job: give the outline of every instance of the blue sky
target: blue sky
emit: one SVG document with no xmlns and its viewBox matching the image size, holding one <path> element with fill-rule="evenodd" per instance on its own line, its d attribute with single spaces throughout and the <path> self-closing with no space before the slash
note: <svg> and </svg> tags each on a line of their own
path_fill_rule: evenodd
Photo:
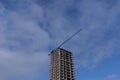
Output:
<svg viewBox="0 0 120 80">
<path fill-rule="evenodd" d="M 0 80 L 49 80 L 49 76 L 50 58 L 48 55 L 50 51 L 54 49 L 64 40 L 69 36 L 78 30 L 78 29 L 83 28 L 83 31 L 77 35 L 70 41 L 64 45 L 62 47 L 73 52 L 74 57 L 75 69 L 75 76 L 76 80 L 120 80 L 120 42 L 120 4 L 120 0 L 0 0 Z"/>
</svg>

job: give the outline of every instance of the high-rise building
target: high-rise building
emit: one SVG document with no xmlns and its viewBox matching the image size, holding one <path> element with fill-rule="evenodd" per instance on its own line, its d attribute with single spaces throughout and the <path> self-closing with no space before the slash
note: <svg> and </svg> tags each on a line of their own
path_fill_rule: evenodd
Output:
<svg viewBox="0 0 120 80">
<path fill-rule="evenodd" d="M 51 55 L 51 59 L 50 74 L 50 80 L 75 80 L 74 77 L 74 71 L 73 66 L 74 68 L 72 58 L 72 53 L 64 49 L 60 48 L 59 48 L 57 49 L 53 51 L 52 51 L 50 55 Z"/>
</svg>

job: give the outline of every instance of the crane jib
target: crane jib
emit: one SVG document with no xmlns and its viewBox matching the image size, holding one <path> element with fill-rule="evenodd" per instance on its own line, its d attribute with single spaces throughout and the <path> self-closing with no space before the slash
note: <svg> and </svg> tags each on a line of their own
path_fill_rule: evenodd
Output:
<svg viewBox="0 0 120 80">
<path fill-rule="evenodd" d="M 67 39 L 61 43 L 58 47 L 59 48 L 71 39 L 77 34 L 81 31 L 82 31 L 81 27 L 79 30 L 72 35 Z"/>
</svg>

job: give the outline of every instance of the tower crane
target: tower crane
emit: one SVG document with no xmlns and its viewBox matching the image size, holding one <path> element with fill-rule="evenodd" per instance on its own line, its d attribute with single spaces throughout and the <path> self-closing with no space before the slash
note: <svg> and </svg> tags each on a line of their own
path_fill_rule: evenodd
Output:
<svg viewBox="0 0 120 80">
<path fill-rule="evenodd" d="M 60 44 L 57 48 L 59 48 L 70 40 L 76 35 L 80 32 L 82 31 L 81 27 L 78 31 L 73 34 Z"/>
<path fill-rule="evenodd" d="M 62 46 L 70 40 L 76 35 L 83 30 L 82 29 L 81 27 L 80 29 L 75 32 L 75 33 L 70 36 L 59 45 L 56 49 L 60 48 Z M 50 54 L 47 55 L 50 56 Z"/>
</svg>

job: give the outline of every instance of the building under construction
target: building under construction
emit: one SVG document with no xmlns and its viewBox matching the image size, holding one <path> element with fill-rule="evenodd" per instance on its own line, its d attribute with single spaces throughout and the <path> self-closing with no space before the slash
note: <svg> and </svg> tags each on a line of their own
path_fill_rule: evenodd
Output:
<svg viewBox="0 0 120 80">
<path fill-rule="evenodd" d="M 71 52 L 61 48 L 60 47 L 70 40 L 77 34 L 81 31 L 82 31 L 81 27 L 79 30 L 72 35 L 62 43 L 58 46 L 58 48 L 50 53 L 51 57 L 51 61 L 50 74 L 50 80 L 75 80 L 74 75 L 74 68 L 73 70 L 74 67 L 72 57 L 72 53 Z"/>
<path fill-rule="evenodd" d="M 50 80 L 75 80 L 74 77 L 73 60 L 72 62 L 72 53 L 66 50 L 61 48 L 57 48 L 56 50 L 52 51 L 50 55 L 51 55 L 51 60 L 50 75 Z"/>
</svg>

